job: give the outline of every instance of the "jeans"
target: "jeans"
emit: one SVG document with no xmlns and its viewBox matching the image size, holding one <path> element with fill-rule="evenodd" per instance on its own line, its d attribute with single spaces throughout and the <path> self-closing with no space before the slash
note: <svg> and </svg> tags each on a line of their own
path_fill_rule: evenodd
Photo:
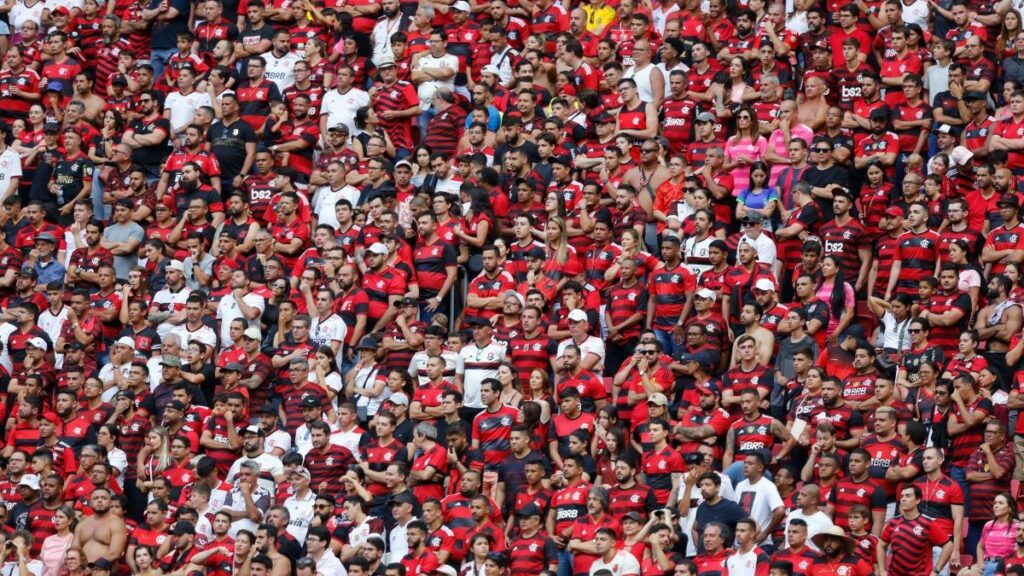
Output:
<svg viewBox="0 0 1024 576">
<path fill-rule="evenodd" d="M 960 485 L 964 498 L 964 511 L 969 510 L 970 500 L 970 496 L 969 492 L 970 486 L 966 479 L 966 469 L 962 467 L 953 466 L 950 471 L 950 478 L 952 479 Z M 970 553 L 976 549 L 973 547 L 968 547 L 964 549 Z"/>
<path fill-rule="evenodd" d="M 422 111 L 418 119 L 418 123 L 420 131 L 420 136 L 421 142 L 426 140 L 427 129 L 430 122 L 436 115 L 436 111 L 432 108 L 430 108 Z"/>
<path fill-rule="evenodd" d="M 666 331 L 655 329 L 654 331 L 657 339 L 661 344 L 663 353 L 667 354 L 674 359 L 679 359 L 684 350 L 684 346 L 675 342 L 674 334 L 670 331 Z"/>
<path fill-rule="evenodd" d="M 566 550 L 558 550 L 558 563 L 557 576 L 573 576 L 574 569 L 573 568 L 573 554 Z"/>
<path fill-rule="evenodd" d="M 160 79 L 163 75 L 169 58 L 179 51 L 175 46 L 170 48 L 158 49 L 155 48 L 151 50 L 150 64 L 153 68 L 154 72 L 154 79 Z"/>
<path fill-rule="evenodd" d="M 92 182 L 91 201 L 93 205 L 95 217 L 102 221 L 109 221 L 111 215 L 111 211 L 110 207 L 103 203 L 103 185 L 99 177 L 95 177 Z"/>
</svg>

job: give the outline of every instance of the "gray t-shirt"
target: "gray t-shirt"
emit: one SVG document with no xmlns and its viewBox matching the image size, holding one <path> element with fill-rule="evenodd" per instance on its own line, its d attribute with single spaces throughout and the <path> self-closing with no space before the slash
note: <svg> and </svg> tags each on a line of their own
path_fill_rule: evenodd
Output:
<svg viewBox="0 0 1024 576">
<path fill-rule="evenodd" d="M 140 243 L 145 242 L 145 231 L 140 225 L 134 222 L 129 222 L 124 224 L 112 224 L 106 227 L 103 234 L 103 238 L 108 241 L 124 243 L 134 238 Z M 127 280 L 131 267 L 137 265 L 138 259 L 137 254 L 133 253 L 129 255 L 114 255 L 113 262 L 117 279 Z"/>
</svg>

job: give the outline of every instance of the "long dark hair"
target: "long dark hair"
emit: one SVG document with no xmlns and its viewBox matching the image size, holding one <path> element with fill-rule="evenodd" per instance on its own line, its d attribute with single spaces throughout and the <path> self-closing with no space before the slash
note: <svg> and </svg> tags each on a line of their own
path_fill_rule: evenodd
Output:
<svg viewBox="0 0 1024 576">
<path fill-rule="evenodd" d="M 829 254 L 821 260 L 831 260 L 836 267 L 837 271 L 833 281 L 832 291 L 829 300 L 829 308 L 834 318 L 840 319 L 845 308 L 846 303 L 845 284 L 844 273 L 842 264 L 836 256 Z"/>
</svg>

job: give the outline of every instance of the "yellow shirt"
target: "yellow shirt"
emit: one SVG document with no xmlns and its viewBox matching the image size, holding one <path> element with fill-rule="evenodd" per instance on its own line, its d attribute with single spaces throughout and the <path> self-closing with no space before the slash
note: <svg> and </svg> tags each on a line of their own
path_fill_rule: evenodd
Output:
<svg viewBox="0 0 1024 576">
<path fill-rule="evenodd" d="M 587 22 L 586 27 L 589 32 L 594 33 L 604 30 L 616 20 L 617 15 L 615 9 L 607 5 L 601 8 L 596 8 L 592 5 L 586 4 L 582 7 L 587 15 Z"/>
</svg>

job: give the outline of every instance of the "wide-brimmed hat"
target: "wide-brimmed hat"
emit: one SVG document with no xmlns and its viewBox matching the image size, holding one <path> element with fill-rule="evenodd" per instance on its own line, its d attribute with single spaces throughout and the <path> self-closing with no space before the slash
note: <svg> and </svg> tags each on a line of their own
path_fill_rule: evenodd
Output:
<svg viewBox="0 0 1024 576">
<path fill-rule="evenodd" d="M 837 526 L 831 526 L 826 530 L 813 536 L 811 539 L 815 546 L 822 550 L 825 540 L 831 538 L 836 538 L 842 541 L 847 553 L 851 553 L 856 547 L 856 543 L 852 538 L 848 537 L 843 529 Z"/>
</svg>

